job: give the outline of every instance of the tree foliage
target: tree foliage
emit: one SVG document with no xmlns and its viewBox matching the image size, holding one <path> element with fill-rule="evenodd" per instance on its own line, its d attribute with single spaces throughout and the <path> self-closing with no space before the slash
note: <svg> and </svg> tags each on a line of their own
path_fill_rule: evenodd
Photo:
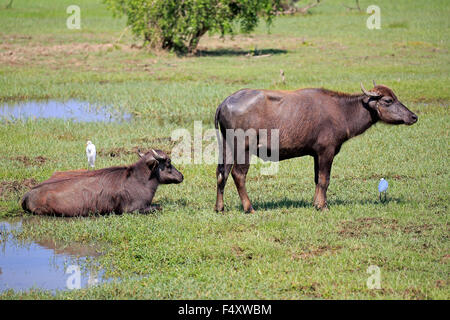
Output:
<svg viewBox="0 0 450 320">
<path fill-rule="evenodd" d="M 103 0 L 115 14 L 121 15 L 125 14 L 128 18 L 127 23 L 135 35 L 144 38 L 146 42 L 153 46 L 165 49 L 173 49 L 179 52 L 194 52 L 201 37 L 207 32 L 218 33 L 222 35 L 235 33 L 237 29 L 245 33 L 252 31 L 257 25 L 260 17 L 264 18 L 269 25 L 279 9 L 280 0 Z"/>
</svg>

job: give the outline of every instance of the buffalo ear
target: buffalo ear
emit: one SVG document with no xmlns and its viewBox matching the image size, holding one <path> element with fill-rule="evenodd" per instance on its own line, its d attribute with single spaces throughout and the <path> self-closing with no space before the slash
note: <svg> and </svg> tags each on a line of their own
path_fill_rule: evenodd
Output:
<svg viewBox="0 0 450 320">
<path fill-rule="evenodd" d="M 148 159 L 146 162 L 146 163 L 152 172 L 158 167 L 159 163 L 157 160 L 152 157 L 153 158 Z"/>
<path fill-rule="evenodd" d="M 141 153 L 140 148 L 139 150 L 138 148 L 137 153 L 140 158 L 144 157 L 145 154 Z"/>
<path fill-rule="evenodd" d="M 371 97 L 365 95 L 363 98 L 364 105 L 365 104 L 367 104 L 368 106 Z"/>
<path fill-rule="evenodd" d="M 374 110 L 378 109 L 377 108 L 376 106 L 377 106 L 378 99 L 370 97 L 365 96 L 363 99 L 363 103 L 369 107 L 370 108 Z"/>
<path fill-rule="evenodd" d="M 159 161 L 155 159 L 156 158 L 150 155 L 147 155 L 147 156 L 139 150 L 138 148 L 137 153 L 140 158 L 144 158 L 147 165 L 151 170 L 152 171 L 159 165 Z"/>
<path fill-rule="evenodd" d="M 361 81 L 360 85 L 361 89 L 364 94 L 363 102 L 373 108 L 376 106 L 376 102 L 372 101 L 375 100 L 377 100 L 382 97 L 381 96 L 378 92 L 367 91 L 364 87 L 362 83 Z M 375 86 L 375 83 L 374 84 Z"/>
</svg>

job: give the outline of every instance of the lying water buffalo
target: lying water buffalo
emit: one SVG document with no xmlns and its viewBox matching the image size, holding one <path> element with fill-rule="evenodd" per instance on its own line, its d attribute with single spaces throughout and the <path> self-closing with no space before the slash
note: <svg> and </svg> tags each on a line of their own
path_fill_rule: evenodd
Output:
<svg viewBox="0 0 450 320">
<path fill-rule="evenodd" d="M 216 211 L 224 210 L 223 195 L 224 189 L 230 170 L 236 186 L 245 212 L 254 212 L 245 187 L 246 177 L 250 164 L 250 154 L 261 156 L 262 150 L 266 154 L 273 152 L 271 137 L 274 128 L 278 135 L 278 161 L 308 155 L 314 157 L 315 182 L 316 186 L 314 204 L 318 209 L 327 209 L 326 195 L 333 159 L 338 153 L 343 143 L 353 137 L 361 134 L 378 121 L 393 124 L 404 124 L 411 125 L 418 121 L 418 117 L 401 103 L 389 87 L 374 84 L 374 88 L 370 91 L 365 90 L 361 83 L 362 94 L 346 94 L 323 89 L 302 89 L 295 91 L 276 91 L 243 89 L 226 98 L 217 109 L 215 119 L 216 130 L 220 127 L 219 146 L 223 155 L 223 161 L 219 161 L 216 172 L 217 180 L 217 192 Z M 248 135 L 242 144 L 244 148 L 237 150 L 237 136 L 227 140 L 227 133 L 238 129 L 256 132 L 258 144 L 255 149 L 250 148 Z M 262 129 L 266 129 L 267 140 L 266 144 L 259 143 Z M 244 153 L 244 161 L 235 161 Z"/>
<path fill-rule="evenodd" d="M 77 216 L 86 216 L 92 213 L 100 214 L 129 212 L 138 211 L 145 214 L 153 209 L 151 204 L 158 185 L 163 184 L 181 183 L 184 177 L 176 168 L 172 166 L 170 158 L 161 150 L 152 150 L 144 154 L 139 152 L 140 160 L 129 166 L 110 167 L 93 171 L 81 170 L 55 173 L 51 178 L 36 186 L 23 196 L 22 203 L 22 209 L 40 215 Z"/>
</svg>

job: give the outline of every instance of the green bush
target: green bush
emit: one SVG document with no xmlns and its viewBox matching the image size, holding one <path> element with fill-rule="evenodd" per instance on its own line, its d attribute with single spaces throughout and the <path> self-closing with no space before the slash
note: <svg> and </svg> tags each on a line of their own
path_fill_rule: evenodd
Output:
<svg viewBox="0 0 450 320">
<path fill-rule="evenodd" d="M 256 26 L 261 15 L 269 25 L 280 6 L 280 0 L 103 0 L 116 15 L 125 14 L 128 18 L 127 22 L 136 36 L 144 38 L 147 44 L 169 50 L 174 50 L 178 52 L 194 52 L 201 37 L 208 32 L 213 33 L 218 33 L 222 35 L 235 33 L 236 28 L 245 33 L 252 31 Z"/>
</svg>

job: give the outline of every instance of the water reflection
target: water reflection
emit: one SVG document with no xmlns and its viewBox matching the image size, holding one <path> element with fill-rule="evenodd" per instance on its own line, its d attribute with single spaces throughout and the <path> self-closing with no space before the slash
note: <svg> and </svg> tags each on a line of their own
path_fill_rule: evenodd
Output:
<svg viewBox="0 0 450 320">
<path fill-rule="evenodd" d="M 57 118 L 79 122 L 119 122 L 130 121 L 132 117 L 130 114 L 116 111 L 109 110 L 112 108 L 103 107 L 85 102 L 72 99 L 64 102 L 52 100 L 44 101 L 26 101 L 15 103 L 9 103 L 0 105 L 0 118 L 10 120 L 23 119 L 21 120 L 44 118 Z"/>
<path fill-rule="evenodd" d="M 106 281 L 103 276 L 103 272 L 95 262 L 95 258 L 101 254 L 98 247 L 75 243 L 66 246 L 51 239 L 38 239 L 22 241 L 14 237 L 11 231 L 20 229 L 23 223 L 27 223 L 27 220 L 6 220 L 0 221 L 0 292 L 11 288 L 18 291 L 36 288 L 53 291 L 82 288 Z"/>
</svg>

